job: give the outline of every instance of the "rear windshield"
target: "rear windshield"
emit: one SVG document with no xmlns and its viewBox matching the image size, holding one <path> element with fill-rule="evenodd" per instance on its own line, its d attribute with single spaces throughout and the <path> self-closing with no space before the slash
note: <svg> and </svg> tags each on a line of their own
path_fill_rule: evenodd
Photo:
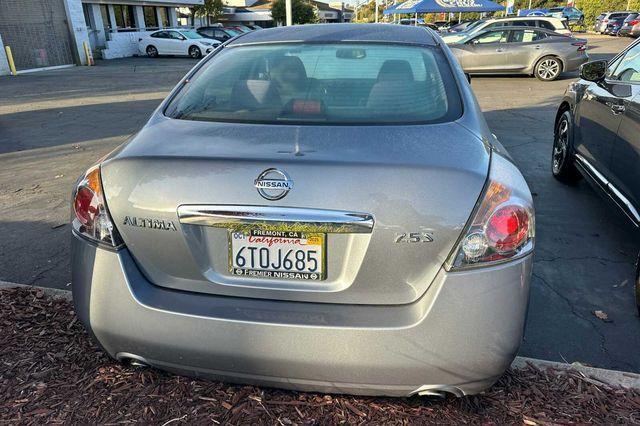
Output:
<svg viewBox="0 0 640 426">
<path fill-rule="evenodd" d="M 461 101 L 453 73 L 445 57 L 437 48 L 383 44 L 288 44 L 281 44 L 229 47 L 212 57 L 182 89 L 169 104 L 165 111 L 166 116 L 180 119 L 258 123 L 367 124 L 407 123 L 434 123 L 456 120 L 462 113 Z"/>
</svg>

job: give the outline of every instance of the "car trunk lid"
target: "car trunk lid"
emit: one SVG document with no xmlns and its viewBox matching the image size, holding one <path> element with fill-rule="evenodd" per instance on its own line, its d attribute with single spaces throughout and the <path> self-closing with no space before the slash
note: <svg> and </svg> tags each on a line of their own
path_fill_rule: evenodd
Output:
<svg viewBox="0 0 640 426">
<path fill-rule="evenodd" d="M 370 304 L 403 304 L 415 301 L 425 292 L 457 241 L 485 184 L 490 154 L 485 144 L 458 123 L 399 126 L 319 126 L 224 124 L 159 118 L 152 121 L 129 143 L 102 165 L 102 176 L 109 211 L 127 247 L 148 279 L 155 284 L 176 289 L 231 296 L 333 303 Z M 279 220 L 277 228 L 325 235 L 325 279 L 312 280 L 237 276 L 233 273 L 229 243 L 234 229 L 255 229 L 263 219 Z M 256 177 L 271 167 L 285 172 L 294 185 L 280 200 L 266 200 L 255 188 Z M 226 222 L 230 215 L 239 220 Z"/>
</svg>

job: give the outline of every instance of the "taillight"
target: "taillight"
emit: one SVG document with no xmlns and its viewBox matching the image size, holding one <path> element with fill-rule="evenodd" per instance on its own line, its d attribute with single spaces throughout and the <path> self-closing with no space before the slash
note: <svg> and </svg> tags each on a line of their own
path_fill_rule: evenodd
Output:
<svg viewBox="0 0 640 426">
<path fill-rule="evenodd" d="M 587 47 L 587 43 L 585 42 L 575 42 L 571 44 L 577 47 L 577 51 L 585 51 Z"/>
<path fill-rule="evenodd" d="M 524 256 L 533 250 L 535 233 L 534 209 L 529 189 L 521 174 L 513 164 L 495 152 L 492 157 L 488 183 L 468 225 L 463 233 L 462 237 L 446 263 L 446 268 L 450 270 L 489 265 Z"/>
<path fill-rule="evenodd" d="M 117 247 L 122 245 L 122 241 L 114 226 L 107 209 L 102 188 L 100 170 L 100 166 L 96 165 L 89 169 L 79 180 L 74 188 L 73 195 L 73 212 L 72 227 L 75 232 L 96 242 L 113 247 Z"/>
<path fill-rule="evenodd" d="M 633 21 L 629 21 L 628 24 L 632 26 L 634 26 L 638 24 L 639 22 L 640 24 L 640 20 L 631 20 Z"/>
</svg>

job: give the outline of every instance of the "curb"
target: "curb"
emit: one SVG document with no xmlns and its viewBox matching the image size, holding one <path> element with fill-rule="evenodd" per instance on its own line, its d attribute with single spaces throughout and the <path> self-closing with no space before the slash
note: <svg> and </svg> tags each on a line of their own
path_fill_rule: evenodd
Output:
<svg viewBox="0 0 640 426">
<path fill-rule="evenodd" d="M 552 370 L 575 372 L 579 373 L 583 379 L 596 385 L 607 385 L 611 387 L 618 387 L 636 389 L 640 389 L 640 374 L 628 372 L 591 367 L 583 365 L 577 362 L 571 364 L 523 357 L 516 357 L 511 366 L 511 368 L 516 370 L 525 368 L 531 365 L 541 370 L 554 369 Z"/>
<path fill-rule="evenodd" d="M 46 295 L 55 298 L 61 298 L 72 302 L 72 295 L 71 291 L 44 287 L 13 283 L 0 280 L 0 289 L 13 288 L 35 288 L 42 291 Z"/>
<path fill-rule="evenodd" d="M 532 366 L 540 370 L 554 369 L 552 370 L 576 372 L 580 374 L 584 380 L 588 381 L 596 385 L 606 385 L 612 387 L 618 387 L 640 389 L 640 374 L 585 366 L 575 362 L 571 364 L 517 356 L 511 364 L 511 369 L 518 370 Z M 0 281 L 0 290 L 4 288 L 35 288 L 42 291 L 46 295 L 52 297 L 65 299 L 71 302 L 72 296 L 71 291 L 35 286 Z"/>
</svg>

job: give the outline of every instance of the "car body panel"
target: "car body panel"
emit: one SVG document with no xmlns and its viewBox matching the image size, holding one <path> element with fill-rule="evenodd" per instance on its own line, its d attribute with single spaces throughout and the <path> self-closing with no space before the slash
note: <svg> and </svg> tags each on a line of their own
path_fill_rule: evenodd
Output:
<svg viewBox="0 0 640 426">
<path fill-rule="evenodd" d="M 540 22 L 544 22 L 552 28 L 546 28 L 560 34 L 571 35 L 571 31 L 565 27 L 560 19 L 552 17 L 513 17 L 511 18 L 489 19 L 473 28 L 469 31 L 465 31 L 441 35 L 442 39 L 448 44 L 455 44 L 466 38 L 471 37 L 480 33 L 497 27 L 510 26 L 544 27 Z"/>
<path fill-rule="evenodd" d="M 615 79 L 611 74 L 628 51 L 638 47 L 638 40 L 629 46 L 610 61 L 606 79 L 598 82 L 590 82 L 582 79 L 569 85 L 556 117 L 556 123 L 564 109 L 568 107 L 572 114 L 575 125 L 573 143 L 576 164 L 584 176 L 597 188 L 614 202 L 636 226 L 640 227 L 640 142 L 637 136 L 640 129 L 640 83 Z M 635 74 L 640 70 L 634 69 Z"/>
<path fill-rule="evenodd" d="M 427 390 L 441 391 L 459 396 L 481 392 L 495 382 L 515 357 L 522 338 L 533 256 L 482 270 L 453 273 L 440 272 L 426 294 L 413 304 L 382 307 L 264 301 L 180 292 L 155 286 L 145 278 L 126 248 L 116 253 L 99 249 L 74 236 L 72 243 L 73 298 L 79 318 L 111 356 L 121 359 L 133 359 L 179 373 L 228 381 L 310 391 L 377 395 L 406 396 Z M 442 332 L 447 327 L 455 327 L 456 332 Z"/>
<path fill-rule="evenodd" d="M 636 12 L 631 12 L 625 19 L 622 24 L 618 32 L 618 36 L 636 36 L 640 34 L 640 13 Z"/>
<path fill-rule="evenodd" d="M 574 7 L 558 7 L 549 9 L 549 16 L 555 17 L 561 19 L 567 19 L 571 23 L 578 23 L 584 21 L 584 16 L 583 12 L 578 9 Z"/>
<path fill-rule="evenodd" d="M 144 267 L 145 273 L 155 284 L 179 289 L 248 297 L 340 303 L 391 304 L 410 303 L 422 295 L 454 246 L 484 186 L 489 164 L 489 153 L 486 146 L 463 126 L 455 123 L 423 126 L 322 126 L 252 125 L 197 122 L 159 117 L 140 132 L 134 141 L 101 167 L 107 201 L 113 218 L 120 225 L 125 223 L 125 217 L 148 218 L 173 222 L 183 232 L 163 232 L 131 226 L 119 226 L 119 231 L 134 257 Z M 179 223 L 177 212 L 179 205 L 202 204 L 219 204 L 243 206 L 268 205 L 252 184 L 260 173 L 272 166 L 284 170 L 295 181 L 295 188 L 276 206 L 363 212 L 374 216 L 377 225 L 372 235 L 328 235 L 327 280 L 316 284 L 268 279 L 248 281 L 229 274 L 226 251 L 215 248 L 226 245 L 227 233 L 225 229 L 206 229 Z M 430 232 L 434 240 L 419 247 L 393 243 L 397 233 L 414 231 Z M 363 152 L 356 144 L 343 141 L 367 141 L 367 150 Z M 383 267 L 391 258 L 395 268 Z"/>
<path fill-rule="evenodd" d="M 618 189 L 624 193 L 631 201 L 634 205 L 640 207 L 640 90 L 640 86 L 636 84 L 633 87 L 633 96 L 623 100 L 624 111 L 616 138 L 613 144 L 613 149 L 611 165 L 612 177 L 612 181 Z"/>
<path fill-rule="evenodd" d="M 500 28 L 480 33 L 464 44 L 449 45 L 465 72 L 473 74 L 477 73 L 506 74 L 512 73 L 533 74 L 536 63 L 545 56 L 554 56 L 560 58 L 563 64 L 563 71 L 572 71 L 578 69 L 580 65 L 588 61 L 587 51 L 579 51 L 573 43 L 587 41 L 570 37 L 560 36 L 552 32 L 548 32 L 541 29 L 523 29 L 519 27 L 505 27 L 504 31 L 509 31 L 511 35 L 508 42 L 502 43 L 473 44 L 474 40 L 493 31 L 502 31 Z M 541 40 L 528 42 L 513 42 L 513 36 L 515 31 L 539 32 L 547 35 L 547 38 Z"/>
<path fill-rule="evenodd" d="M 626 11 L 617 11 L 613 12 L 606 12 L 599 15 L 596 19 L 594 26 L 594 31 L 600 33 L 604 32 L 609 22 L 609 19 L 621 16 L 625 16 L 630 12 Z"/>
<path fill-rule="evenodd" d="M 533 226 L 533 201 L 525 181 L 502 146 L 490 132 L 463 71 L 446 45 L 430 30 L 397 25 L 327 24 L 267 29 L 238 36 L 197 64 L 172 91 L 141 131 L 101 161 L 100 170 L 104 204 L 124 244 L 109 248 L 82 235 L 79 227 L 72 236 L 72 280 L 75 309 L 82 323 L 110 355 L 121 360 L 133 359 L 167 370 L 231 381 L 313 391 L 402 396 L 445 392 L 459 396 L 481 392 L 496 381 L 513 360 L 522 338 L 532 270 L 533 228 L 525 252 L 487 264 L 460 265 L 446 262 L 458 253 L 458 241 L 472 219 L 486 188 L 509 188 L 511 198 L 527 206 Z M 314 123 L 252 124 L 170 118 L 163 113 L 186 84 L 197 82 L 197 74 L 226 47 L 302 41 L 339 43 L 348 42 L 409 45 L 441 50 L 463 105 L 458 117 L 436 124 L 369 124 L 321 125 Z M 242 213 L 240 222 L 246 223 L 250 212 L 285 212 L 297 220 L 292 210 L 365 218 L 367 232 L 355 232 L 351 226 L 340 232 L 327 231 L 328 279 L 319 282 L 246 280 L 231 280 L 228 274 L 227 230 L 189 221 L 189 209 L 212 215 L 196 205 Z M 269 201 L 257 192 L 255 178 L 268 167 L 285 170 L 295 184 L 283 198 Z M 431 238 L 397 238 L 424 232 Z M 496 185 L 486 185 L 490 175 Z"/>
<path fill-rule="evenodd" d="M 575 146 L 576 152 L 584 156 L 602 173 L 609 179 L 611 174 L 609 169 L 613 146 L 622 117 L 612 115 L 611 105 L 621 102 L 606 88 L 596 84 L 589 84 L 585 88 L 577 109 L 576 123 L 579 133 L 579 137 Z"/>
<path fill-rule="evenodd" d="M 138 48 L 141 53 L 146 53 L 147 47 L 151 45 L 156 47 L 159 55 L 172 55 L 189 56 L 189 47 L 194 46 L 199 48 L 202 55 L 206 55 L 221 43 L 216 40 L 204 39 L 190 39 L 184 36 L 179 30 L 169 29 L 163 29 L 151 33 L 139 39 L 138 44 Z M 175 36 L 172 38 L 166 37 L 154 37 L 160 33 L 164 33 Z M 177 35 L 185 39 L 175 38 Z"/>
</svg>

